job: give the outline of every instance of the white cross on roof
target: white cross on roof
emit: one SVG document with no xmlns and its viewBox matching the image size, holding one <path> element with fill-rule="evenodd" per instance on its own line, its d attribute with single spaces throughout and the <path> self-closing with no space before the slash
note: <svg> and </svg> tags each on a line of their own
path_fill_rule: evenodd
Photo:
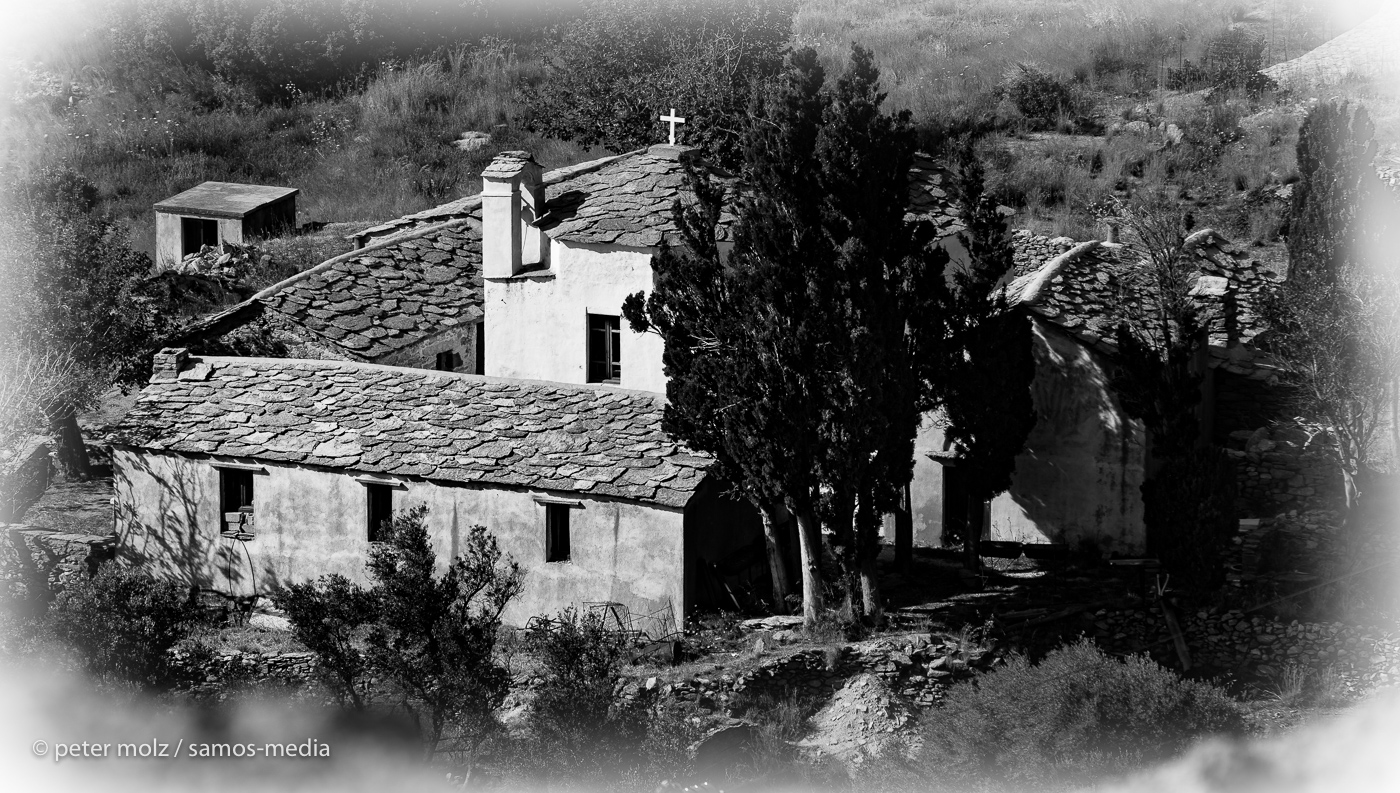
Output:
<svg viewBox="0 0 1400 793">
<path fill-rule="evenodd" d="M 685 123 L 686 119 L 682 117 L 676 117 L 676 108 L 670 108 L 670 115 L 662 115 L 659 120 L 670 123 L 670 129 L 669 144 L 674 146 L 676 143 L 676 125 Z"/>
</svg>

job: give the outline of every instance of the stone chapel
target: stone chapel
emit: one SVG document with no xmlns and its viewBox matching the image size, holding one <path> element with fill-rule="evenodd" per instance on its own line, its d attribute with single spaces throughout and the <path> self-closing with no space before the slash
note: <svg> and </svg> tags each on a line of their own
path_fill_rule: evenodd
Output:
<svg viewBox="0 0 1400 793">
<path fill-rule="evenodd" d="M 620 316 L 625 296 L 652 288 L 651 260 L 674 230 L 670 213 L 695 150 L 666 144 L 546 172 L 526 152 L 503 152 L 485 169 L 482 193 L 367 229 L 354 237 L 355 248 L 192 325 L 158 358 L 153 377 L 112 439 L 121 541 L 130 553 L 196 585 L 247 593 L 332 571 L 362 578 L 365 553 L 380 519 L 407 505 L 424 503 L 440 557 L 453 553 L 468 526 L 484 523 L 528 571 L 526 591 L 507 618 L 517 620 L 587 602 L 620 602 L 637 614 L 671 610 L 677 621 L 697 605 L 737 603 L 745 589 L 765 593 L 766 563 L 757 511 L 707 474 L 708 460 L 660 432 L 665 386 L 660 339 L 631 332 Z M 1107 382 L 1108 322 L 1123 248 L 1111 243 L 1052 240 L 1018 231 L 1016 267 L 1006 275 L 1008 293 L 1035 321 L 1037 424 L 1018 462 L 1012 489 L 986 509 L 985 539 L 1095 545 L 1107 553 L 1141 554 L 1144 549 L 1140 492 L 1147 454 L 1141 425 L 1125 416 Z M 1250 344 L 1258 331 L 1252 302 L 1275 276 L 1208 229 L 1187 242 L 1200 264 L 1198 299 L 1217 308 L 1207 364 L 1212 388 L 1271 378 L 1272 369 Z M 915 543 L 936 547 L 967 513 L 936 417 L 927 416 L 918 438 L 909 512 Z M 935 223 L 955 265 L 966 257 L 940 167 L 920 156 L 911 172 L 909 212 Z M 290 352 L 286 358 L 239 358 L 229 340 L 258 322 Z M 1239 422 L 1226 416 L 1213 431 L 1227 432 Z"/>
</svg>

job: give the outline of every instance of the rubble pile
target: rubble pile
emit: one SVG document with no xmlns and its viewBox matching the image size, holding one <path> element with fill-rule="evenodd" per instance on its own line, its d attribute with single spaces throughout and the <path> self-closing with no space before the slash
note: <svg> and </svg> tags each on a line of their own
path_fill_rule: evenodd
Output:
<svg viewBox="0 0 1400 793">
<path fill-rule="evenodd" d="M 171 270 L 178 275 L 199 276 L 220 281 L 226 286 L 242 281 L 259 261 L 264 264 L 271 262 L 271 256 L 265 255 L 259 257 L 256 249 L 252 246 L 243 246 L 232 243 L 224 243 L 222 248 L 206 245 L 198 252 L 185 255 Z"/>
<path fill-rule="evenodd" d="M 916 722 L 916 711 L 892 691 L 878 675 L 863 673 L 848 680 L 810 721 L 812 732 L 797 746 L 828 755 L 848 765 L 856 765 L 891 752 L 908 752 L 911 748 L 911 736 L 906 735 Z"/>
</svg>

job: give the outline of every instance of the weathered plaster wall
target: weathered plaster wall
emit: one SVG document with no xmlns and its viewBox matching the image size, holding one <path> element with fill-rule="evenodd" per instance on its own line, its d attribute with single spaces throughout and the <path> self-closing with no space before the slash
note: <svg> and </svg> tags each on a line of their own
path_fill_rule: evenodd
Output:
<svg viewBox="0 0 1400 793">
<path fill-rule="evenodd" d="M 651 251 L 642 249 L 607 251 L 567 244 L 551 240 L 549 275 L 534 274 L 485 281 L 486 361 L 487 375 L 586 384 L 588 313 L 620 316 L 623 301 L 630 293 L 652 290 Z M 664 393 L 665 381 L 661 363 L 663 344 L 659 336 L 632 333 L 624 319 L 621 323 L 622 367 L 621 387 Z"/>
<path fill-rule="evenodd" d="M 1032 389 L 1037 420 L 1022 454 L 1018 456 L 1011 491 L 991 503 L 992 539 L 1025 542 L 1058 542 L 1074 546 L 1085 540 L 1096 541 L 1103 551 L 1138 554 L 1146 550 L 1140 489 L 1144 476 L 1145 435 L 1140 423 L 1127 417 L 1111 392 L 1106 364 L 1099 354 L 1038 319 L 1034 323 L 1034 351 L 1037 367 Z"/>
<path fill-rule="evenodd" d="M 1017 462 L 1010 491 L 991 501 L 989 538 L 996 541 L 1078 544 L 1085 539 L 1097 540 L 1104 551 L 1134 554 L 1145 551 L 1140 487 L 1144 477 L 1143 430 L 1128 418 L 1110 393 L 1105 362 L 1089 348 L 1037 320 L 1033 342 L 1037 368 L 1032 390 L 1037 421 Z M 943 433 L 932 414 L 925 417 L 916 439 L 915 471 L 911 490 L 915 545 L 939 548 L 943 529 L 943 466 L 927 457 L 929 452 L 945 452 Z"/>
<path fill-rule="evenodd" d="M 112 454 L 122 552 L 178 580 L 236 593 L 266 592 L 275 586 L 335 572 L 362 582 L 368 550 L 366 488 L 350 474 L 265 463 L 266 474 L 254 475 L 255 539 L 243 544 L 219 537 L 219 474 L 212 461 L 117 447 Z M 522 624 L 531 616 L 590 601 L 619 601 L 636 612 L 650 613 L 671 602 L 678 618 L 684 614 L 682 511 L 616 500 L 578 499 L 583 505 L 570 511 L 571 561 L 544 563 L 544 507 L 528 492 L 489 487 L 446 486 L 413 480 L 393 492 L 395 511 L 426 503 L 429 529 L 440 563 L 460 553 L 471 525 L 484 524 L 527 572 L 524 592 L 506 614 L 507 622 Z"/>
</svg>

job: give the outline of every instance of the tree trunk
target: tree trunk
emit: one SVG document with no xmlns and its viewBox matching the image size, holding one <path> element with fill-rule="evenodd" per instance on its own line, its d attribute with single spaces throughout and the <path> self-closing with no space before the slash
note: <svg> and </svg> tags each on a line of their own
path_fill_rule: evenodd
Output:
<svg viewBox="0 0 1400 793">
<path fill-rule="evenodd" d="M 981 569 L 980 548 L 980 540 L 985 510 L 985 503 L 979 498 L 975 496 L 968 496 L 967 521 L 964 530 L 964 556 L 966 569 L 974 573 L 980 573 Z"/>
<path fill-rule="evenodd" d="M 76 412 L 71 406 L 61 405 L 48 412 L 48 418 L 54 443 L 54 457 L 56 465 L 64 478 L 68 481 L 87 481 L 91 476 L 89 459 L 81 431 L 78 425 Z"/>
<path fill-rule="evenodd" d="M 878 560 L 872 556 L 862 560 L 860 572 L 863 606 L 865 614 L 873 626 L 878 626 L 883 619 L 883 606 L 879 590 L 878 579 Z"/>
<path fill-rule="evenodd" d="M 907 575 L 912 572 L 913 540 L 912 505 L 911 486 L 906 484 L 903 491 L 901 507 L 896 513 L 895 520 L 895 568 L 899 573 Z"/>
<path fill-rule="evenodd" d="M 772 582 L 772 592 L 774 600 L 774 609 L 776 613 L 787 613 L 787 598 L 790 591 L 789 580 L 780 543 L 776 531 L 771 511 L 766 505 L 756 504 L 762 520 L 766 548 Z"/>
<path fill-rule="evenodd" d="M 881 523 L 881 517 L 870 504 L 872 500 L 863 497 L 856 516 L 856 533 L 855 542 L 862 611 L 872 625 L 878 625 L 883 615 L 882 605 L 879 593 L 878 579 L 879 530 Z"/>
<path fill-rule="evenodd" d="M 820 567 L 821 553 L 820 526 L 814 514 L 809 510 L 792 510 L 798 524 L 800 541 L 799 545 L 802 571 L 804 627 L 811 628 L 815 626 L 824 608 Z"/>
</svg>

